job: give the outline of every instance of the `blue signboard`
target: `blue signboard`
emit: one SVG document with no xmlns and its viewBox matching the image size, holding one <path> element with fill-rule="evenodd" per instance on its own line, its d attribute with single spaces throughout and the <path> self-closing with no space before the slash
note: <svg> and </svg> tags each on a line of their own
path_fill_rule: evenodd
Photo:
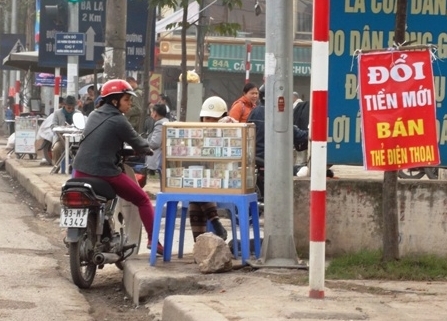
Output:
<svg viewBox="0 0 447 321">
<path fill-rule="evenodd" d="M 86 33 L 85 44 L 85 48 L 86 52 L 85 56 L 79 56 L 79 64 L 80 68 L 88 68 L 92 69 L 102 67 L 103 63 L 103 58 L 105 43 L 106 13 L 106 0 L 97 0 L 93 1 L 89 0 L 84 0 L 79 2 L 79 33 Z"/>
<path fill-rule="evenodd" d="M 347 1 L 331 0 L 330 6 L 329 86 L 328 141 L 328 163 L 363 165 L 363 160 L 361 144 L 360 112 L 358 94 L 357 60 L 354 54 L 359 49 L 378 49 L 392 47 L 394 40 L 395 17 L 396 1 L 346 0 Z M 447 56 L 447 41 L 446 20 L 447 10 L 445 2 L 414 0 L 408 0 L 406 40 L 413 44 L 433 44 L 438 46 L 437 57 L 445 60 Z M 435 79 L 438 137 L 442 165 L 447 165 L 447 122 L 443 121 L 447 113 L 446 89 L 447 63 L 438 59 L 433 64 Z"/>
<path fill-rule="evenodd" d="M 85 55 L 85 45 L 84 34 L 80 33 L 56 33 L 55 42 L 55 55 Z"/>
<path fill-rule="evenodd" d="M 43 73 L 36 73 L 35 77 L 35 81 L 34 85 L 37 86 L 54 86 L 55 82 L 55 77 L 53 74 Z M 60 82 L 60 86 L 66 88 L 67 86 L 67 80 L 66 76 L 62 76 Z"/>
<path fill-rule="evenodd" d="M 148 15 L 148 4 L 147 0 L 128 0 L 127 5 L 127 11 L 126 42 L 126 70 L 130 70 L 135 71 L 144 69 L 145 48 L 146 42 L 146 34 Z M 152 44 L 155 45 L 155 21 L 154 19 L 153 32 L 153 39 Z"/>
<path fill-rule="evenodd" d="M 85 55 L 79 56 L 79 69 L 92 69 L 101 67 L 103 64 L 103 57 L 105 42 L 106 8 L 106 0 L 85 0 L 78 3 L 79 21 L 78 33 L 85 34 Z M 68 11 L 73 4 L 69 4 L 65 1 L 59 0 L 41 0 L 40 21 L 39 61 L 39 66 L 52 67 L 62 67 L 67 65 L 67 57 L 62 55 L 55 55 L 55 41 L 56 33 L 64 32 L 68 32 L 68 21 L 69 13 Z M 47 8 L 56 5 L 60 6 L 59 15 L 55 18 Z"/>
</svg>

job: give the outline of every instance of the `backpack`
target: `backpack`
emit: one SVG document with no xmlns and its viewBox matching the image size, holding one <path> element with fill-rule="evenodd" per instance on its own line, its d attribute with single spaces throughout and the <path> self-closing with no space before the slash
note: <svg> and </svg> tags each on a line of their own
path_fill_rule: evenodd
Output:
<svg viewBox="0 0 447 321">
<path fill-rule="evenodd" d="M 307 101 L 302 101 L 304 102 L 299 102 L 293 111 L 293 125 L 295 125 L 300 129 L 304 130 L 308 130 L 309 122 L 309 115 L 310 109 L 309 102 Z M 302 143 L 294 147 L 298 151 L 303 151 L 308 149 L 308 142 L 304 143 Z"/>
</svg>

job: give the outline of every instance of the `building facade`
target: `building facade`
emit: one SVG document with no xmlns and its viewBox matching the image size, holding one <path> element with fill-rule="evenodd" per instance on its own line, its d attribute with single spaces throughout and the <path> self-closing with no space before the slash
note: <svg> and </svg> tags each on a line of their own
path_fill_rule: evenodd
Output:
<svg viewBox="0 0 447 321">
<path fill-rule="evenodd" d="M 265 1 L 243 1 L 243 8 L 234 8 L 231 12 L 217 1 L 205 0 L 200 6 L 197 1 L 193 1 L 188 9 L 191 25 L 187 31 L 187 70 L 198 69 L 202 66 L 200 74 L 204 89 L 203 98 L 218 94 L 230 104 L 240 96 L 247 77 L 246 71 L 248 52 L 250 52 L 250 68 L 248 79 L 259 86 L 263 84 L 265 48 Z M 313 5 L 312 0 L 294 0 L 290 2 L 293 13 L 294 44 L 293 49 L 293 91 L 299 92 L 303 99 L 309 99 L 310 90 L 312 11 Z M 170 96 L 172 100 L 176 102 L 178 81 L 181 71 L 181 38 L 179 29 L 169 29 L 157 34 L 158 52 L 156 62 L 156 72 L 162 73 L 164 92 Z M 236 37 L 222 36 L 211 31 L 211 27 L 222 22 L 240 24 Z M 170 17 L 172 23 L 175 14 L 180 15 L 171 11 L 162 13 L 164 18 Z M 255 11 L 255 5 L 260 6 L 262 12 L 257 15 Z M 203 54 L 203 61 L 200 65 L 201 51 Z"/>
</svg>

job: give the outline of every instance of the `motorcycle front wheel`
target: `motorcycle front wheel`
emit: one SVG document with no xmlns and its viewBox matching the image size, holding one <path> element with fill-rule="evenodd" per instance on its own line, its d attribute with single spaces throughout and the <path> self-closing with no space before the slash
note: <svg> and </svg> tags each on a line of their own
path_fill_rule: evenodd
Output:
<svg viewBox="0 0 447 321">
<path fill-rule="evenodd" d="M 93 282 L 96 272 L 97 266 L 93 262 L 93 256 L 96 239 L 95 235 L 96 225 L 96 216 L 90 213 L 87 223 L 87 226 L 83 235 L 78 242 L 70 243 L 69 249 L 70 267 L 72 279 L 75 285 L 76 285 L 80 288 L 85 289 L 89 288 Z"/>
<path fill-rule="evenodd" d="M 425 173 L 429 179 L 438 179 L 439 172 L 439 168 L 435 167 L 424 167 Z"/>
</svg>

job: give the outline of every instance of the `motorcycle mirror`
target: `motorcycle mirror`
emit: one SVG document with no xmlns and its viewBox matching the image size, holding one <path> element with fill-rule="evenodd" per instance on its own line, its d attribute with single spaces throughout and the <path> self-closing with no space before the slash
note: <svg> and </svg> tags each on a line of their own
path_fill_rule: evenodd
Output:
<svg viewBox="0 0 447 321">
<path fill-rule="evenodd" d="M 73 118 L 73 123 L 75 127 L 81 130 L 83 130 L 85 127 L 85 119 L 83 114 L 81 113 L 74 113 Z"/>
</svg>

